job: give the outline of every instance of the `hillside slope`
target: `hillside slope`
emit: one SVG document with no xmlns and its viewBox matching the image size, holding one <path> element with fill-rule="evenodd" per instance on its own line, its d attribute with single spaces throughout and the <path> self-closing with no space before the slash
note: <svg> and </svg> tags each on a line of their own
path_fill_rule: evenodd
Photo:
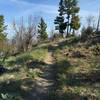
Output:
<svg viewBox="0 0 100 100">
<path fill-rule="evenodd" d="M 7 58 L 5 64 L 5 65 L 8 70 L 4 73 L 0 75 L 0 93 L 6 94 L 11 96 L 17 98 L 17 100 L 65 100 L 76 100 L 99 100 L 100 98 L 100 54 L 99 56 L 100 51 L 96 48 L 100 48 L 100 44 L 99 43 L 95 45 L 88 45 L 84 43 L 74 43 L 73 44 L 72 39 L 63 39 L 59 41 L 50 42 L 39 44 L 39 46 L 32 48 L 34 49 L 30 52 L 26 52 L 16 56 L 16 57 L 12 56 Z M 13 100 L 16 100 L 16 99 L 13 98 Z"/>
</svg>

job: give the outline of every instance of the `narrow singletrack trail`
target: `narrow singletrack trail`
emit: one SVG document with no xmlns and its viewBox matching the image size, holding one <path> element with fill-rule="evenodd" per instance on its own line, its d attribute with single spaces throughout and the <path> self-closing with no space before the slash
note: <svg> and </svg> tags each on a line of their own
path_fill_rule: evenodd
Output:
<svg viewBox="0 0 100 100">
<path fill-rule="evenodd" d="M 54 64 L 53 51 L 48 49 L 48 53 L 47 53 L 45 58 L 44 59 L 44 63 L 46 63 L 46 66 L 44 66 L 44 70 L 42 71 L 42 75 L 39 77 L 35 78 L 33 88 L 29 93 L 28 95 L 27 93 L 27 97 L 26 100 L 53 100 L 51 95 L 55 90 L 55 78 L 54 67 L 53 69 Z"/>
</svg>

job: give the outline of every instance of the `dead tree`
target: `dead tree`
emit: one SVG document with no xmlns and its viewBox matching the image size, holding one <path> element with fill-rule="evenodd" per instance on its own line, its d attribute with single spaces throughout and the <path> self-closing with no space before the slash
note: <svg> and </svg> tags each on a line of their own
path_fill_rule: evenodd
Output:
<svg viewBox="0 0 100 100">
<path fill-rule="evenodd" d="M 32 45 L 32 42 L 33 38 L 36 34 L 36 28 L 34 22 L 33 18 L 34 19 L 31 15 L 30 17 L 29 15 L 28 20 L 27 22 L 24 22 L 23 17 L 21 19 L 19 24 L 16 24 L 16 21 L 13 22 L 13 28 L 15 32 L 16 36 L 15 35 L 16 42 L 16 46 L 18 51 L 26 51 L 30 49 L 31 49 Z"/>
<path fill-rule="evenodd" d="M 96 32 L 100 31 L 99 30 L 100 22 L 100 11 L 99 9 L 99 14 L 97 26 Z"/>
</svg>

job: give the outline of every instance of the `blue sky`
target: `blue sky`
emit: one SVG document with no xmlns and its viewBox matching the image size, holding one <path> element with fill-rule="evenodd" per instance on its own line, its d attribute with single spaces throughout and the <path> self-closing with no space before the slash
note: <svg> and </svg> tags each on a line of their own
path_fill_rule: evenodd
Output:
<svg viewBox="0 0 100 100">
<path fill-rule="evenodd" d="M 27 18 L 29 16 L 27 15 L 40 16 L 44 17 L 45 20 L 48 25 L 48 31 L 54 27 L 53 23 L 56 16 L 57 16 L 58 12 L 57 13 L 58 8 L 59 0 L 0 0 L 0 14 L 4 15 L 5 17 L 5 21 L 8 26 L 8 30 L 7 31 L 9 32 L 9 36 L 11 36 L 14 34 L 10 31 L 12 30 L 11 25 L 13 21 L 13 19 L 17 19 L 17 21 L 21 17 Z M 80 11 L 81 23 L 84 23 L 84 20 L 86 16 L 91 15 L 89 14 L 96 16 L 97 18 L 98 14 L 98 12 L 97 14 L 99 7 L 100 9 L 100 0 L 79 0 L 79 5 L 81 9 Z"/>
</svg>

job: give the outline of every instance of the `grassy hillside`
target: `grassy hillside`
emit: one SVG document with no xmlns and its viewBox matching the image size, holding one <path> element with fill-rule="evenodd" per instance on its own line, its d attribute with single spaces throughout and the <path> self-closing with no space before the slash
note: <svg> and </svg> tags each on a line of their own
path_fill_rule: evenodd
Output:
<svg viewBox="0 0 100 100">
<path fill-rule="evenodd" d="M 47 47 L 42 46 L 40 47 L 33 48 L 35 49 L 30 52 L 20 53 L 22 54 L 20 54 L 15 57 L 16 56 L 11 56 L 6 59 L 5 63 L 4 65 L 6 69 L 7 67 L 7 72 L 4 73 L 0 75 L 0 94 L 4 94 L 5 97 L 7 94 L 7 98 L 10 97 L 8 98 L 13 98 L 13 99 L 10 100 L 25 100 L 22 98 L 25 98 L 28 94 L 29 92 L 27 91 L 31 90 L 33 83 L 34 85 L 35 77 L 38 77 L 40 75 L 44 65 L 46 64 L 44 63 L 45 57 L 47 53 L 48 52 Z M 14 98 L 12 97 L 16 97 Z"/>
<path fill-rule="evenodd" d="M 94 49 L 96 49 L 96 45 L 87 46 L 87 44 L 83 43 L 68 44 L 68 42 L 66 41 L 62 41 L 64 42 L 58 43 L 58 46 L 54 47 L 54 56 L 56 60 L 56 65 L 58 80 L 58 87 L 57 92 L 60 97 L 57 99 L 62 100 L 66 100 L 67 97 L 67 100 L 99 100 L 100 98 L 100 64 L 100 55 L 96 55 L 97 51 Z M 97 45 L 100 47 L 100 44 Z M 100 54 L 100 51 L 98 51 L 99 52 Z"/>
<path fill-rule="evenodd" d="M 38 46 L 34 47 L 32 51 L 28 52 L 22 53 L 16 56 L 11 56 L 7 58 L 5 62 L 5 66 L 8 70 L 4 73 L 0 75 L 0 94 L 4 94 L 4 96 L 12 96 L 9 98 L 14 98 L 12 100 L 28 100 L 30 95 L 30 91 L 32 90 L 37 78 L 37 76 L 39 80 L 41 76 L 44 72 L 45 74 L 44 70 L 48 64 L 44 61 L 48 58 L 45 57 L 48 55 L 48 52 L 52 52 L 52 57 L 48 56 L 51 60 L 53 56 L 53 61 L 52 66 L 54 70 L 55 71 L 50 73 L 56 76 L 56 90 L 52 93 L 51 91 L 49 94 L 51 98 L 47 99 L 50 100 L 66 100 L 67 97 L 67 100 L 99 100 L 100 98 L 100 57 L 99 53 L 100 51 L 97 51 L 97 45 L 90 45 L 89 47 L 87 44 L 83 43 L 73 43 L 73 38 L 70 38 L 66 40 L 65 39 L 60 41 L 54 42 L 50 42 L 39 44 Z M 98 44 L 99 47 L 100 45 L 100 44 Z M 12 97 L 16 97 L 16 99 L 15 98 Z M 42 82 L 44 81 L 43 79 Z"/>
</svg>

